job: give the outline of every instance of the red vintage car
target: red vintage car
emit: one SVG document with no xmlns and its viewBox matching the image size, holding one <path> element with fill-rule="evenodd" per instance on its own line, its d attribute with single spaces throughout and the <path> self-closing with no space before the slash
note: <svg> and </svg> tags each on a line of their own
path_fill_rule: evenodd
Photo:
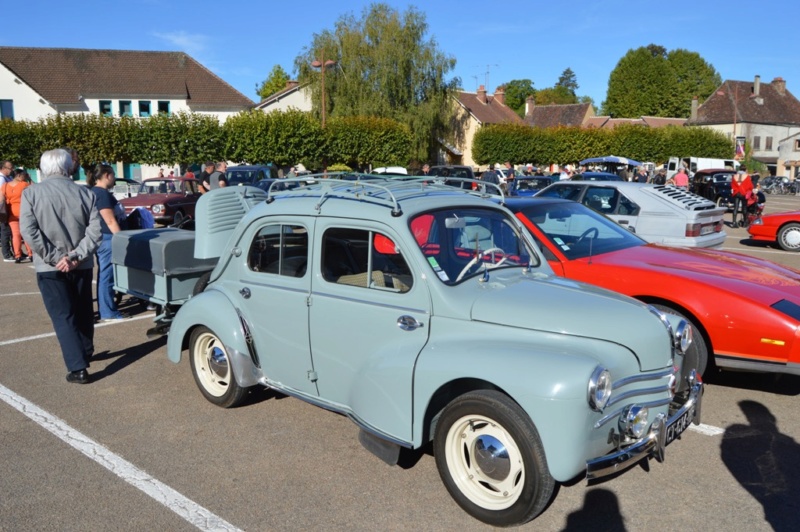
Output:
<svg viewBox="0 0 800 532">
<path fill-rule="evenodd" d="M 648 243 L 607 218 L 578 203 L 552 198 L 509 198 L 506 203 L 533 235 L 557 275 L 590 283 L 634 297 L 655 307 L 685 317 L 693 326 L 694 342 L 687 355 L 701 374 L 714 367 L 770 372 L 800 374 L 800 272 L 769 261 L 727 251 L 666 247 Z"/>
<path fill-rule="evenodd" d="M 777 213 L 761 216 L 760 220 L 755 220 L 748 228 L 748 232 L 753 240 L 776 242 L 783 250 L 796 252 L 800 250 L 800 211 L 791 211 L 793 212 Z"/>
<path fill-rule="evenodd" d="M 174 178 L 154 178 L 143 181 L 136 196 L 124 199 L 119 202 L 125 207 L 126 215 L 131 213 L 136 207 L 144 207 L 152 213 L 155 221 L 162 224 L 177 224 L 187 216 L 194 216 L 196 202 L 200 198 L 199 181 L 192 178 L 176 177 Z"/>
</svg>

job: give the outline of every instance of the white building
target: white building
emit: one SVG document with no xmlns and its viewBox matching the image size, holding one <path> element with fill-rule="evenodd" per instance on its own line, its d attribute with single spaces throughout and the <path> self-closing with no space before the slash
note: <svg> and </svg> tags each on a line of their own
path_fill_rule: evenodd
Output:
<svg viewBox="0 0 800 532">
<path fill-rule="evenodd" d="M 33 121 L 55 114 L 95 113 L 116 116 L 146 117 L 159 113 L 169 114 L 184 111 L 216 116 L 222 123 L 230 116 L 253 106 L 254 102 L 235 89 L 184 52 L 165 52 L 46 48 L 0 47 L 0 118 Z M 121 175 L 128 177 L 142 177 L 143 169 L 138 165 L 123 165 Z"/>
</svg>

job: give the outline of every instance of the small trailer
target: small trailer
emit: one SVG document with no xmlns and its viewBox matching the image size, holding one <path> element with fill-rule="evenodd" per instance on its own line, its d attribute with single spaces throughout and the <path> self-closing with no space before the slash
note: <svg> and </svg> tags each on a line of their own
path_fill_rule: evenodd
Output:
<svg viewBox="0 0 800 532">
<path fill-rule="evenodd" d="M 219 259 L 219 250 L 223 248 L 232 230 L 244 214 L 255 204 L 264 201 L 267 193 L 253 187 L 231 187 L 221 189 L 205 195 L 199 200 L 196 209 L 196 219 L 204 221 L 200 232 L 172 227 L 120 231 L 112 237 L 112 260 L 115 281 L 114 290 L 156 304 L 160 310 L 154 321 L 156 325 L 147 332 L 149 337 L 167 334 L 173 317 L 179 308 L 204 287 Z"/>
</svg>

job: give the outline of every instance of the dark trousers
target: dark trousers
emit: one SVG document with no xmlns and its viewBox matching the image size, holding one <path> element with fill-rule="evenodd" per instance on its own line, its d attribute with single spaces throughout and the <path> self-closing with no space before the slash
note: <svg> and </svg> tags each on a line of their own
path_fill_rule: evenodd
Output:
<svg viewBox="0 0 800 532">
<path fill-rule="evenodd" d="M 742 226 L 747 225 L 747 203 L 744 195 L 738 194 L 733 197 L 734 206 L 733 207 L 733 226 L 736 227 L 737 223 L 737 213 L 740 214 Z"/>
<path fill-rule="evenodd" d="M 0 222 L 0 248 L 2 251 L 3 258 L 14 258 L 14 254 L 12 246 L 12 232 L 10 226 L 7 222 Z"/>
<path fill-rule="evenodd" d="M 44 303 L 52 322 L 58 340 L 62 350 L 62 355 L 68 371 L 77 371 L 88 367 L 94 351 L 93 339 L 94 333 L 94 317 L 92 287 L 93 269 L 81 269 L 67 273 L 57 272 L 37 272 L 37 281 Z"/>
</svg>

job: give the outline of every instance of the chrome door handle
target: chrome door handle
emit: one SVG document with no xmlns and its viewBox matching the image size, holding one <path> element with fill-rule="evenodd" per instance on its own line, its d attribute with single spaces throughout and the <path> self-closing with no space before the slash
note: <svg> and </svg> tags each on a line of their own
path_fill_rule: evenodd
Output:
<svg viewBox="0 0 800 532">
<path fill-rule="evenodd" d="M 412 331 L 416 329 L 424 326 L 424 324 L 420 322 L 415 318 L 407 315 L 403 315 L 398 318 L 397 323 L 399 328 L 405 331 Z"/>
<path fill-rule="evenodd" d="M 251 292 L 249 288 L 245 287 L 243 287 L 239 292 L 241 296 L 245 299 L 249 299 L 251 295 Z"/>
</svg>

